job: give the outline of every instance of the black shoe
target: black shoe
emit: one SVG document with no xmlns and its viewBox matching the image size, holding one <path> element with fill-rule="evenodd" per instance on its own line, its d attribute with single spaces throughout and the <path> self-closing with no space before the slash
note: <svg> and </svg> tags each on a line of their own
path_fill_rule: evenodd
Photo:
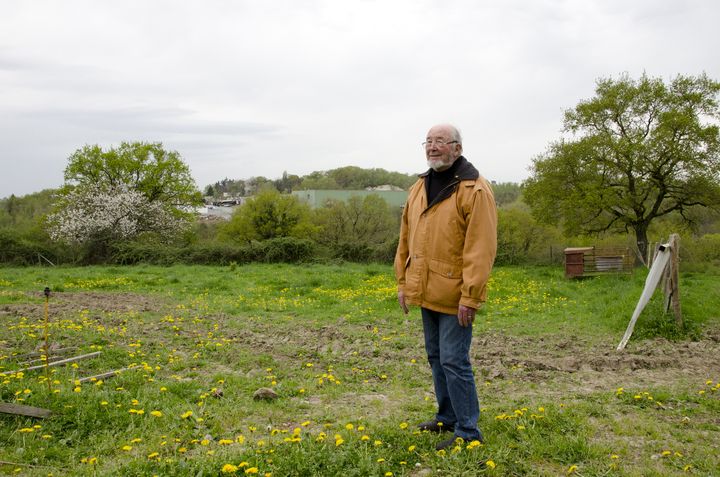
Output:
<svg viewBox="0 0 720 477">
<path fill-rule="evenodd" d="M 445 424 L 443 422 L 436 420 L 432 420 L 419 424 L 418 428 L 422 431 L 427 431 L 436 433 L 447 432 L 454 432 L 454 426 Z"/>
<path fill-rule="evenodd" d="M 436 451 L 444 450 L 452 446 L 457 445 L 461 445 L 466 441 L 462 437 L 454 436 L 450 438 L 439 442 L 436 446 Z"/>
</svg>

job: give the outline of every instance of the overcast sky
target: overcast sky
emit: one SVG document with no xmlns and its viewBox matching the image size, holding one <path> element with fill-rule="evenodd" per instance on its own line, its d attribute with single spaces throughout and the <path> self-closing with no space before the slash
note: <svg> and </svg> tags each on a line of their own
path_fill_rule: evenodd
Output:
<svg viewBox="0 0 720 477">
<path fill-rule="evenodd" d="M 465 156 L 490 180 L 519 182 L 526 178 L 531 160 L 560 136 L 563 111 L 593 96 L 596 79 L 627 74 L 636 78 L 643 73 L 668 80 L 678 75 L 706 74 L 720 81 L 720 2 L 713 0 L 322 0 L 152 1 L 0 0 L 0 198 L 60 187 L 68 156 L 87 143 L 110 147 L 124 141 L 157 141 L 182 155 L 200 188 L 224 178 L 280 177 L 284 171 L 298 175 L 350 165 L 416 174 L 426 168 L 421 143 L 431 125 L 450 121 L 463 131 Z"/>
</svg>

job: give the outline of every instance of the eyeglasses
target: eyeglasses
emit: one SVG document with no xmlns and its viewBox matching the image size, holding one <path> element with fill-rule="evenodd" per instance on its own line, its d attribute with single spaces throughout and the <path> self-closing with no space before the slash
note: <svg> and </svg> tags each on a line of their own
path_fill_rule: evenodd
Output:
<svg viewBox="0 0 720 477">
<path fill-rule="evenodd" d="M 422 143 L 421 143 L 423 147 L 428 147 L 433 145 L 434 144 L 438 147 L 455 143 L 458 143 L 458 141 L 446 141 L 439 139 L 435 139 L 433 140 L 429 140 Z"/>
</svg>

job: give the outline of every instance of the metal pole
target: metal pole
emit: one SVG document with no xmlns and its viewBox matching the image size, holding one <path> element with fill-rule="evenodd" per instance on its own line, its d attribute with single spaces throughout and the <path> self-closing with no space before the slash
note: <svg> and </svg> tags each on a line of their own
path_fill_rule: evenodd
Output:
<svg viewBox="0 0 720 477">
<path fill-rule="evenodd" d="M 49 306 L 50 288 L 46 286 L 44 290 L 45 300 L 44 312 L 45 316 L 45 334 L 44 339 L 45 343 L 44 350 L 45 372 L 48 388 L 50 395 L 52 395 L 51 381 L 50 377 L 49 362 Z"/>
</svg>

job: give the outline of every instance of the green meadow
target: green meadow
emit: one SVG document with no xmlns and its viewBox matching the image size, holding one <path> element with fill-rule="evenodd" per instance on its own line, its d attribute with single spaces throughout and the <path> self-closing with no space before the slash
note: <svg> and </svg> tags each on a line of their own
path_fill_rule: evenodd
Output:
<svg viewBox="0 0 720 477">
<path fill-rule="evenodd" d="M 680 290 L 685 329 L 677 330 L 672 315 L 664 313 L 659 290 L 641 316 L 626 350 L 616 351 L 644 284 L 646 272 L 568 281 L 559 267 L 495 267 L 486 306 L 477 316 L 471 353 L 479 392 L 484 443 L 463 443 L 437 453 L 433 445 L 445 437 L 417 431 L 417 424 L 432 417 L 435 407 L 431 379 L 422 344 L 421 322 L 417 308 L 405 317 L 398 308 L 391 268 L 385 265 L 257 265 L 154 267 L 0 268 L 0 403 L 31 406 L 52 411 L 46 419 L 0 413 L 0 475 L 218 476 L 475 476 L 479 475 L 620 476 L 718 475 L 720 452 L 720 273 L 712 270 L 681 272 Z M 42 352 L 47 340 L 51 361 L 98 353 L 60 366 L 45 367 Z"/>
</svg>

